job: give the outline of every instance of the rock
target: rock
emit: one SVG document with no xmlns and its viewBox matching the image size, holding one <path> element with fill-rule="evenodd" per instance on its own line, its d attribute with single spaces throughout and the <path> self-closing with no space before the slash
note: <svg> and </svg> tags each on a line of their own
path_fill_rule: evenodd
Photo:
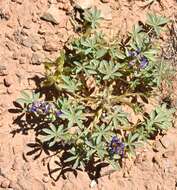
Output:
<svg viewBox="0 0 177 190">
<path fill-rule="evenodd" d="M 33 49 L 35 45 L 40 46 L 42 43 L 43 45 L 43 39 L 40 38 L 40 36 L 35 34 L 31 34 L 30 37 L 24 38 L 23 39 L 21 44 L 26 47 L 31 48 L 33 47 Z"/>
<path fill-rule="evenodd" d="M 6 43 L 6 47 L 7 47 L 9 51 L 16 51 L 16 44 L 11 41 L 7 41 Z"/>
<path fill-rule="evenodd" d="M 25 57 L 21 57 L 19 60 L 19 64 L 25 64 L 26 62 L 26 58 Z"/>
<path fill-rule="evenodd" d="M 48 0 L 48 3 L 51 4 L 57 4 L 57 1 L 55 0 Z"/>
<path fill-rule="evenodd" d="M 43 48 L 44 50 L 49 51 L 58 51 L 60 48 L 60 43 L 58 41 L 57 37 L 52 35 L 48 36 L 47 36 L 45 40 L 45 42 Z"/>
<path fill-rule="evenodd" d="M 42 22 L 39 28 L 38 33 L 39 35 L 40 33 L 40 35 L 53 33 L 54 27 L 51 23 L 47 22 Z"/>
<path fill-rule="evenodd" d="M 71 13 L 73 9 L 73 8 L 70 3 L 65 3 L 63 6 L 63 11 L 64 9 L 67 13 Z"/>
<path fill-rule="evenodd" d="M 102 3 L 109 3 L 111 1 L 109 0 L 101 0 Z"/>
<path fill-rule="evenodd" d="M 4 188 L 8 188 L 10 184 L 10 181 L 8 179 L 4 179 L 1 184 L 1 187 Z"/>
<path fill-rule="evenodd" d="M 12 34 L 10 33 L 5 33 L 5 37 L 11 41 L 13 41 L 14 40 Z"/>
<path fill-rule="evenodd" d="M 88 9 L 94 6 L 94 0 L 75 0 L 74 2 L 76 7 L 84 10 L 87 9 Z"/>
<path fill-rule="evenodd" d="M 15 30 L 13 33 L 14 42 L 15 40 L 17 43 L 18 44 L 22 44 L 24 37 L 21 33 L 21 31 L 19 30 Z"/>
<path fill-rule="evenodd" d="M 26 57 L 28 59 L 32 58 L 31 57 L 31 53 L 28 51 L 24 51 L 22 50 L 24 49 L 20 50 L 21 54 L 21 57 Z"/>
<path fill-rule="evenodd" d="M 23 27 L 26 29 L 31 29 L 32 25 L 32 21 L 30 20 L 25 20 L 23 23 Z"/>
<path fill-rule="evenodd" d="M 39 51 L 37 50 L 42 50 L 42 48 L 40 44 L 34 44 L 31 48 L 34 52 Z"/>
<path fill-rule="evenodd" d="M 39 65 L 44 62 L 45 56 L 41 53 L 33 53 L 32 56 L 31 60 L 31 64 L 38 65 Z"/>
<path fill-rule="evenodd" d="M 42 179 L 42 180 L 44 183 L 48 183 L 49 182 L 49 178 L 46 176 L 45 175 Z"/>
<path fill-rule="evenodd" d="M 11 86 L 7 88 L 7 92 L 8 94 L 12 94 L 15 93 L 16 89 L 14 86 Z"/>
<path fill-rule="evenodd" d="M 10 87 L 13 83 L 13 81 L 11 77 L 9 76 L 7 76 L 4 80 L 4 84 L 6 87 Z"/>
<path fill-rule="evenodd" d="M 167 151 L 163 153 L 163 157 L 166 158 L 173 157 L 175 155 L 175 151 Z"/>
<path fill-rule="evenodd" d="M 24 0 L 10 0 L 13 2 L 17 3 L 21 5 L 22 4 Z"/>
<path fill-rule="evenodd" d="M 60 10 L 56 7 L 55 6 L 51 6 L 43 15 L 41 18 L 54 24 L 60 24 L 66 16 L 65 12 L 61 10 Z"/>
<path fill-rule="evenodd" d="M 31 38 L 28 37 L 28 38 L 23 39 L 22 41 L 22 45 L 26 47 L 31 48 L 32 46 L 32 42 Z"/>
<path fill-rule="evenodd" d="M 44 50 L 49 51 L 57 51 L 59 49 L 58 44 L 59 43 L 48 41 L 46 41 L 43 47 Z"/>
<path fill-rule="evenodd" d="M 5 9 L 0 8 L 0 20 L 3 19 L 1 20 L 5 19 L 3 20 L 9 20 L 10 18 L 10 12 Z"/>
<path fill-rule="evenodd" d="M 98 6 L 98 8 L 101 12 L 101 15 L 100 16 L 105 20 L 112 20 L 112 10 L 110 6 L 106 4 L 102 4 L 101 6 Z"/>
<path fill-rule="evenodd" d="M 15 52 L 12 54 L 12 58 L 15 60 L 17 60 L 19 56 L 19 53 L 17 52 Z"/>
<path fill-rule="evenodd" d="M 153 188 L 152 184 L 148 181 L 146 182 L 145 182 L 144 186 L 146 190 L 152 190 Z"/>
<path fill-rule="evenodd" d="M 6 66 L 5 66 L 1 64 L 0 65 L 0 76 L 4 76 L 8 74 Z"/>
<path fill-rule="evenodd" d="M 155 155 L 152 159 L 152 161 L 160 167 L 161 167 L 161 159 L 159 155 Z"/>
</svg>

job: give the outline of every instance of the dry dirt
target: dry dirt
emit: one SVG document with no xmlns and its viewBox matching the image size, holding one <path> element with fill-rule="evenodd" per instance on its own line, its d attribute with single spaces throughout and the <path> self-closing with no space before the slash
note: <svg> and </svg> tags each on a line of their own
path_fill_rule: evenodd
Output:
<svg viewBox="0 0 177 190">
<path fill-rule="evenodd" d="M 79 171 L 76 178 L 73 174 L 68 172 L 63 180 L 62 176 L 56 181 L 60 173 L 59 167 L 55 162 L 55 157 L 50 157 L 50 168 L 57 169 L 49 176 L 48 168 L 43 160 L 47 155 L 42 152 L 38 159 L 33 159 L 40 151 L 33 154 L 32 149 L 27 144 L 36 142 L 33 132 L 29 130 L 27 135 L 23 130 L 13 136 L 12 131 L 19 128 L 16 124 L 12 124 L 16 116 L 8 110 L 14 107 L 13 102 L 20 94 L 20 90 L 25 89 L 31 89 L 35 88 L 35 79 L 42 76 L 43 67 L 41 63 L 47 58 L 53 59 L 57 57 L 59 51 L 67 40 L 74 34 L 73 27 L 69 20 L 69 18 L 72 13 L 72 8 L 71 1 L 67 0 L 0 0 L 0 189 L 23 190 L 80 190 L 92 188 L 98 190 L 177 190 L 177 128 L 172 129 L 159 141 L 151 142 L 138 152 L 136 160 L 132 161 L 126 161 L 123 165 L 123 170 L 111 174 L 107 168 L 102 171 L 102 177 L 98 178 L 97 184 L 90 180 L 87 174 Z M 93 3 L 103 10 L 105 19 L 107 19 L 102 24 L 102 28 L 110 35 L 118 33 L 122 36 L 131 28 L 131 26 L 139 20 L 144 21 L 147 12 L 151 10 L 171 18 L 177 13 L 177 1 L 173 0 L 166 0 L 156 1 L 150 7 L 142 8 L 145 3 L 141 1 L 129 0 L 102 0 L 103 3 L 97 0 Z M 41 19 L 41 17 L 50 6 L 60 10 L 59 24 L 55 25 L 51 23 Z M 92 1 L 86 0 L 87 3 Z"/>
</svg>

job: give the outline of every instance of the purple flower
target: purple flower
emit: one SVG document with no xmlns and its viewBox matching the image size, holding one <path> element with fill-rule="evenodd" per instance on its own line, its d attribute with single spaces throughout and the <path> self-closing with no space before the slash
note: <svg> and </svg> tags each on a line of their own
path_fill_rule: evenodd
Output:
<svg viewBox="0 0 177 190">
<path fill-rule="evenodd" d="M 60 117 L 63 113 L 63 112 L 59 110 L 57 111 L 56 112 L 57 117 Z"/>
<path fill-rule="evenodd" d="M 42 102 L 41 109 L 43 112 L 47 114 L 48 113 L 52 110 L 52 105 L 50 103 Z"/>
<path fill-rule="evenodd" d="M 29 112 L 33 112 L 33 113 L 37 111 L 37 110 L 36 106 L 32 105 L 29 109 Z"/>
<path fill-rule="evenodd" d="M 28 111 L 31 112 L 41 114 L 47 114 L 51 112 L 52 110 L 52 104 L 48 103 L 49 102 L 40 101 L 36 101 L 35 103 L 34 101 Z"/>
<path fill-rule="evenodd" d="M 41 103 L 39 102 L 33 102 L 30 108 L 29 107 L 29 112 L 34 112 L 32 113 L 36 112 L 39 107 L 40 107 Z"/>
<path fill-rule="evenodd" d="M 134 55 L 132 51 L 128 51 L 128 57 L 133 57 Z"/>
<path fill-rule="evenodd" d="M 109 147 L 111 154 L 118 154 L 122 156 L 123 158 L 124 154 L 124 147 L 125 147 L 123 142 L 119 141 L 121 140 L 119 139 L 115 136 L 114 137 L 113 136 L 110 144 Z"/>
<path fill-rule="evenodd" d="M 142 51 L 138 48 L 137 50 L 133 51 L 128 51 L 128 57 L 137 57 L 141 52 Z"/>
<path fill-rule="evenodd" d="M 141 56 L 140 61 L 140 68 L 143 69 L 147 66 L 149 62 L 147 58 L 145 56 Z"/>
</svg>

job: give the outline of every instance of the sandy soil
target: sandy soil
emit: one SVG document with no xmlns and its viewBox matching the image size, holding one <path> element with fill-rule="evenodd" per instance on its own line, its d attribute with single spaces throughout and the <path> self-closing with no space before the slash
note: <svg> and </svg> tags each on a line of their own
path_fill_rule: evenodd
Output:
<svg viewBox="0 0 177 190">
<path fill-rule="evenodd" d="M 19 126 L 13 122 L 16 116 L 8 110 L 14 108 L 13 102 L 20 94 L 20 90 L 25 89 L 31 89 L 35 88 L 35 79 L 42 76 L 43 68 L 42 63 L 48 58 L 53 59 L 57 57 L 59 51 L 67 40 L 74 34 L 74 28 L 69 19 L 72 14 L 72 1 L 66 0 L 0 0 L 0 189 L 23 190 L 86 190 L 91 188 L 98 190 L 177 190 L 177 128 L 172 129 L 163 137 L 147 145 L 142 149 L 138 150 L 137 159 L 130 161 L 126 160 L 123 165 L 123 170 L 111 173 L 108 167 L 101 171 L 101 177 L 94 183 L 86 173 L 80 172 L 75 176 L 71 171 L 64 175 L 60 175 L 60 166 L 55 162 L 58 158 L 55 156 L 47 158 L 47 156 L 44 152 L 40 152 L 40 143 L 37 148 L 32 146 L 35 141 L 35 137 L 32 130 L 25 131 L 19 130 Z M 105 21 L 101 25 L 108 35 L 114 35 L 118 33 L 121 37 L 132 28 L 130 27 L 139 20 L 145 21 L 146 12 L 153 11 L 171 18 L 177 13 L 177 2 L 174 0 L 166 0 L 156 1 L 150 7 L 142 8 L 145 4 L 144 2 L 132 0 L 102 0 L 103 4 L 98 0 L 92 2 L 104 12 Z M 54 25 L 50 22 L 41 19 L 41 17 L 51 6 L 60 11 L 59 20 L 59 24 Z M 49 168 L 53 171 L 49 174 Z M 15 129 L 17 133 L 12 133 Z M 174 94 L 177 96 L 177 90 Z"/>
</svg>

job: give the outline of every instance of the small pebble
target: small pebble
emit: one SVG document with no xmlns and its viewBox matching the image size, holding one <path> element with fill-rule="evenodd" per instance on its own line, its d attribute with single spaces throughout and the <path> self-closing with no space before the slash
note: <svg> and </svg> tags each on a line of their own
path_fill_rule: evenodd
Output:
<svg viewBox="0 0 177 190">
<path fill-rule="evenodd" d="M 10 87 L 11 86 L 13 82 L 11 78 L 8 76 L 5 78 L 4 79 L 4 84 L 6 87 Z"/>
<path fill-rule="evenodd" d="M 1 184 L 1 187 L 4 188 L 8 188 L 10 183 L 9 180 L 5 179 Z"/>
<path fill-rule="evenodd" d="M 110 3 L 110 0 L 101 0 L 102 3 Z"/>
</svg>

